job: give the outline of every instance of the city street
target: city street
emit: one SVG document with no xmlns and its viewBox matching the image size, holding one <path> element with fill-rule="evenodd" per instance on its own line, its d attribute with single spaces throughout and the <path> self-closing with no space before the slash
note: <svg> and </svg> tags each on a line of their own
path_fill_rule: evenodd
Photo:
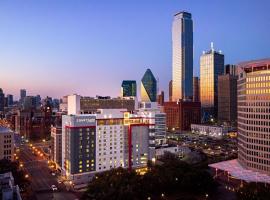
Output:
<svg viewBox="0 0 270 200">
<path fill-rule="evenodd" d="M 48 162 L 42 154 L 38 154 L 28 145 L 21 145 L 20 148 L 19 158 L 20 162 L 28 175 L 31 182 L 31 188 L 35 194 L 37 200 L 57 199 L 62 200 L 60 199 L 71 200 L 78 199 L 73 193 L 69 192 L 67 192 L 65 187 L 64 184 L 58 184 L 57 177 L 57 175 L 52 176 L 52 170 L 48 167 Z M 57 191 L 53 192 L 51 186 L 54 185 L 57 187 Z"/>
</svg>

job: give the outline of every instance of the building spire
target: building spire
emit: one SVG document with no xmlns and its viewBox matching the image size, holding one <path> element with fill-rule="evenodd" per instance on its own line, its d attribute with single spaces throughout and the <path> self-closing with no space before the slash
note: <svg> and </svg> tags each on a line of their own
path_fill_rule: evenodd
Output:
<svg viewBox="0 0 270 200">
<path fill-rule="evenodd" d="M 211 51 L 214 51 L 214 44 L 215 43 L 211 42 Z"/>
</svg>

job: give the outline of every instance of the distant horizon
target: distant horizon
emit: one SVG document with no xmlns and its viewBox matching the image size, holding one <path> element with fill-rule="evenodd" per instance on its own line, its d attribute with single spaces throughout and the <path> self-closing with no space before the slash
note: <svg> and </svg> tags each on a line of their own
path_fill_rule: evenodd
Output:
<svg viewBox="0 0 270 200">
<path fill-rule="evenodd" d="M 259 3 L 240 0 L 236 2 L 232 0 L 221 2 L 208 1 L 200 2 L 193 0 L 177 0 L 173 2 L 165 2 L 161 0 L 137 1 L 132 0 L 128 1 L 118 0 L 109 3 L 104 0 L 97 2 L 67 0 L 50 3 L 44 1 L 12 2 L 0 2 L 0 23 L 2 31 L 0 33 L 0 63 L 1 67 L 0 80 L 0 86 L 5 94 L 13 94 L 15 99 L 19 98 L 20 89 L 27 89 L 27 95 L 39 95 L 43 98 L 47 96 L 54 98 L 60 98 L 67 95 L 76 93 L 83 96 L 108 96 L 115 97 L 120 96 L 120 91 L 122 80 L 137 80 L 137 94 L 140 95 L 140 81 L 147 68 L 150 68 L 154 75 L 159 81 L 159 91 L 165 91 L 165 99 L 168 100 L 168 86 L 172 75 L 171 34 L 173 15 L 178 12 L 186 11 L 191 13 L 194 25 L 194 76 L 199 76 L 199 58 L 202 52 L 210 49 L 210 43 L 214 41 L 214 46 L 217 52 L 220 48 L 225 56 L 225 64 L 236 64 L 247 61 L 268 58 L 270 57 L 270 42 L 269 38 L 270 24 L 269 1 L 263 0 Z"/>
</svg>

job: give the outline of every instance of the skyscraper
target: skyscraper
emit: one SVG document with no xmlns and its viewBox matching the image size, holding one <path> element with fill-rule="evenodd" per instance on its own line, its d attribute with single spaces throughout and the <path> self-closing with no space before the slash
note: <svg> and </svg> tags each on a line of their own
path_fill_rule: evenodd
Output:
<svg viewBox="0 0 270 200">
<path fill-rule="evenodd" d="M 200 99 L 202 108 L 203 120 L 204 121 L 217 117 L 218 101 L 218 76 L 223 74 L 224 72 L 224 55 L 220 52 L 214 51 L 213 44 L 212 42 L 211 44 L 211 48 L 208 52 L 204 52 L 202 56 L 200 58 Z"/>
<path fill-rule="evenodd" d="M 224 74 L 229 74 L 235 76 L 237 75 L 237 69 L 236 65 L 228 64 L 226 66 L 225 64 L 224 70 Z"/>
<path fill-rule="evenodd" d="M 156 100 L 158 100 L 158 104 L 162 106 L 164 103 L 164 91 L 160 91 L 162 92 L 158 95 L 158 99 Z"/>
<path fill-rule="evenodd" d="M 170 80 L 169 85 L 169 100 L 171 103 L 172 99 L 172 80 Z"/>
<path fill-rule="evenodd" d="M 122 81 L 121 90 L 121 96 L 124 97 L 136 97 L 137 95 L 137 88 L 136 81 L 134 80 L 124 80 Z"/>
<path fill-rule="evenodd" d="M 9 94 L 7 96 L 7 106 L 9 107 L 13 105 L 13 95 Z"/>
<path fill-rule="evenodd" d="M 0 112 L 4 112 L 5 98 L 2 88 L 0 88 Z"/>
<path fill-rule="evenodd" d="M 199 77 L 193 77 L 193 101 L 196 102 L 200 101 L 200 81 Z"/>
<path fill-rule="evenodd" d="M 23 103 L 23 101 L 26 96 L 26 90 L 25 89 L 21 89 L 20 92 L 20 102 Z"/>
<path fill-rule="evenodd" d="M 176 101 L 180 99 L 192 99 L 193 94 L 192 90 L 193 88 L 192 84 L 193 70 L 193 23 L 191 14 L 187 12 L 180 12 L 174 15 L 172 29 L 172 87 L 173 85 L 172 100 Z"/>
<path fill-rule="evenodd" d="M 238 71 L 237 92 L 238 104 L 237 108 L 238 128 L 238 160 L 241 164 L 245 168 L 270 175 L 270 108 L 270 59 L 266 59 L 264 60 L 259 60 L 241 63 L 238 66 Z"/>
<path fill-rule="evenodd" d="M 226 74 L 227 75 L 222 75 L 218 76 L 218 120 L 220 123 L 224 123 L 236 127 L 237 113 L 237 76 Z"/>
<path fill-rule="evenodd" d="M 141 101 L 144 102 L 156 102 L 157 100 L 157 81 L 150 69 L 147 69 L 142 79 L 141 80 Z"/>
</svg>

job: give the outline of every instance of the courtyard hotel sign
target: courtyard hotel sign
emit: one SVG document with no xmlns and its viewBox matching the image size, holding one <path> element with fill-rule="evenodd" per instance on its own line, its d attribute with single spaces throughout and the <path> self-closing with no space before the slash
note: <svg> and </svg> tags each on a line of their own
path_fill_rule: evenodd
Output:
<svg viewBox="0 0 270 200">
<path fill-rule="evenodd" d="M 85 117 L 80 117 L 76 118 L 75 122 L 77 126 L 80 125 L 95 125 L 96 120 L 95 117 L 96 116 L 89 116 Z"/>
</svg>

